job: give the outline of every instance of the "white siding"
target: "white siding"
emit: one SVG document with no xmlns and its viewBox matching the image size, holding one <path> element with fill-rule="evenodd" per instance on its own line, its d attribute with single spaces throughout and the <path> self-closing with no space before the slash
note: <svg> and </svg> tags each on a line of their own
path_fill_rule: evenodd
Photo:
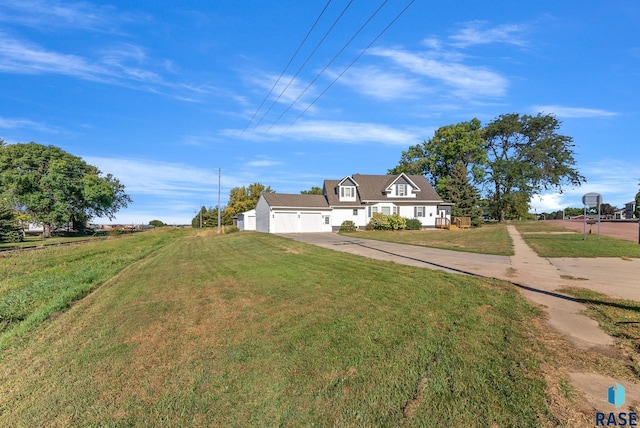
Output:
<svg viewBox="0 0 640 428">
<path fill-rule="evenodd" d="M 349 220 L 354 222 L 357 227 L 364 227 L 368 222 L 366 215 L 366 209 L 365 207 L 357 209 L 358 214 L 354 216 L 353 213 L 354 208 L 340 208 L 334 207 L 332 213 L 331 221 L 331 225 L 335 227 L 339 227 L 345 220 Z"/>
<path fill-rule="evenodd" d="M 267 202 L 264 198 L 264 196 L 261 196 L 256 207 L 256 231 L 266 233 L 271 233 L 270 226 L 271 213 L 270 208 Z"/>
</svg>

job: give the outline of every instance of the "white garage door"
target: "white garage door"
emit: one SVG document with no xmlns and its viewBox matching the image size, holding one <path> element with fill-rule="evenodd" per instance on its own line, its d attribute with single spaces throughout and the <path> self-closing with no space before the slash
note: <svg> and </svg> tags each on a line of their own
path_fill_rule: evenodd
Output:
<svg viewBox="0 0 640 428">
<path fill-rule="evenodd" d="M 302 212 L 300 219 L 300 232 L 322 232 L 322 214 L 318 212 L 319 213 L 309 212 Z"/>
<path fill-rule="evenodd" d="M 274 233 L 293 233 L 297 232 L 298 215 L 297 213 L 283 212 L 274 212 L 273 224 L 274 228 Z"/>
</svg>

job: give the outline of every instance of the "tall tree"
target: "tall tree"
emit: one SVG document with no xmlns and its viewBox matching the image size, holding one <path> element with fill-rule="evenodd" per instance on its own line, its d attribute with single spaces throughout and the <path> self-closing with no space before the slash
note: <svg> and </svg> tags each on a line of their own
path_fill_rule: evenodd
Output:
<svg viewBox="0 0 640 428">
<path fill-rule="evenodd" d="M 492 209 L 500 221 L 504 221 L 508 214 L 519 214 L 508 210 L 522 206 L 523 198 L 528 202 L 533 195 L 545 190 L 552 189 L 561 193 L 563 185 L 579 186 L 585 179 L 574 167 L 572 138 L 558 133 L 560 122 L 552 115 L 539 114 L 535 116 L 522 115 L 514 113 L 500 116 L 488 124 L 484 130 L 487 152 L 486 180 L 491 186 Z"/>
<path fill-rule="evenodd" d="M 389 171 L 390 174 L 398 174 L 403 172 L 411 174 L 422 174 L 426 175 L 439 193 L 445 191 L 448 180 L 453 176 L 453 169 L 457 164 L 462 164 L 475 183 L 481 182 L 483 174 L 483 166 L 486 160 L 485 142 L 482 137 L 481 122 L 475 118 L 470 121 L 444 126 L 435 131 L 433 137 L 420 145 L 412 146 L 402 153 L 399 165 Z"/>
<path fill-rule="evenodd" d="M 124 186 L 116 178 L 109 174 L 104 176 L 101 171 L 79 158 L 53 146 L 44 146 L 32 142 L 27 144 L 0 145 L 0 189 L 16 210 L 32 215 L 33 220 L 44 225 L 44 236 L 49 236 L 51 228 L 71 223 L 78 229 L 83 228 L 92 217 L 105 217 L 112 219 L 118 210 L 125 207 L 131 202 L 131 198 L 124 192 Z"/>
<path fill-rule="evenodd" d="M 452 174 L 445 187 L 446 197 L 448 201 L 453 203 L 452 212 L 452 217 L 470 217 L 473 225 L 478 226 L 482 225 L 483 221 L 482 214 L 482 210 L 479 205 L 479 197 L 477 189 L 469 182 L 466 168 L 460 161 L 453 167 Z"/>
<path fill-rule="evenodd" d="M 299 193 L 302 194 L 321 195 L 323 194 L 322 188 L 316 186 L 314 186 L 309 189 L 310 190 L 304 190 Z"/>
<path fill-rule="evenodd" d="M 23 239 L 23 232 L 18 223 L 18 220 L 14 212 L 0 199 L 0 242 L 16 242 Z"/>
<path fill-rule="evenodd" d="M 268 186 L 265 187 L 262 183 L 254 183 L 245 188 L 245 186 L 232 188 L 230 191 L 229 200 L 228 204 L 224 210 L 224 213 L 230 218 L 238 214 L 255 208 L 262 193 L 274 193 L 275 191 Z"/>
</svg>

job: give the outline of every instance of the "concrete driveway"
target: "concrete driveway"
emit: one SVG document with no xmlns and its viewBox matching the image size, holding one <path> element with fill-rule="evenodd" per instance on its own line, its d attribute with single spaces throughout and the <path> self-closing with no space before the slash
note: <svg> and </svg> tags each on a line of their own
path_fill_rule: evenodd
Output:
<svg viewBox="0 0 640 428">
<path fill-rule="evenodd" d="M 342 251 L 375 259 L 390 261 L 402 264 L 432 269 L 442 270 L 453 273 L 470 274 L 492 277 L 501 277 L 507 274 L 510 262 L 508 256 L 498 256 L 437 249 L 410 245 L 363 239 L 342 236 L 335 233 L 297 233 L 280 235 L 294 240 L 338 251 Z"/>
</svg>

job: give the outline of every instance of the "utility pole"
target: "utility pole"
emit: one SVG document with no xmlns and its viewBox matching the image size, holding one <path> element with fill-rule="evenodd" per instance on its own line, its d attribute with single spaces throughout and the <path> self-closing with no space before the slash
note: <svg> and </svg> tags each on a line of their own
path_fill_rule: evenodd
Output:
<svg viewBox="0 0 640 428">
<path fill-rule="evenodd" d="M 221 217 L 220 204 L 221 184 L 221 168 L 218 168 L 218 172 L 219 172 L 218 176 L 219 180 L 218 181 L 218 234 L 222 233 L 221 232 Z"/>
</svg>

